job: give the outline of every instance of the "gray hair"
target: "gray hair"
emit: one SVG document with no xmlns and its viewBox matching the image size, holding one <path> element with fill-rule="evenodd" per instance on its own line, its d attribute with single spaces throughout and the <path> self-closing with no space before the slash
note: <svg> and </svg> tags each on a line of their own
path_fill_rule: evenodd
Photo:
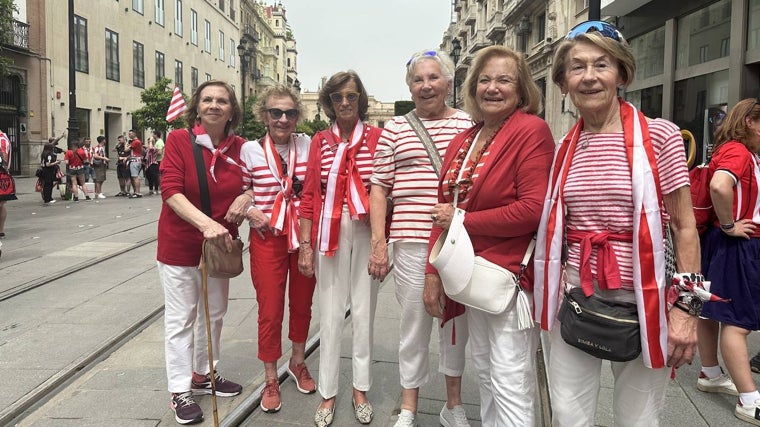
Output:
<svg viewBox="0 0 760 427">
<path fill-rule="evenodd" d="M 433 60 L 437 62 L 445 79 L 450 83 L 454 80 L 455 65 L 454 62 L 446 52 L 439 50 L 425 50 L 414 53 L 406 65 L 406 82 L 409 87 L 411 86 L 413 76 L 416 66 L 421 62 L 427 60 Z"/>
</svg>

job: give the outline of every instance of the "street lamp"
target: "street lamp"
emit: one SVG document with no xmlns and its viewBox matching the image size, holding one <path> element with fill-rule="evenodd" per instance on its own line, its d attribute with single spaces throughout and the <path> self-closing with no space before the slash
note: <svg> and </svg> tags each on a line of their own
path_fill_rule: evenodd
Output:
<svg viewBox="0 0 760 427">
<path fill-rule="evenodd" d="M 247 78 L 247 68 L 248 58 L 250 54 L 247 47 L 247 42 L 244 38 L 240 40 L 240 43 L 237 47 L 238 52 L 241 66 L 241 95 L 243 114 L 243 119 L 241 122 L 241 135 L 245 136 L 245 118 L 247 114 L 245 110 L 246 92 L 246 88 L 245 86 Z"/>
<path fill-rule="evenodd" d="M 301 90 L 301 86 L 300 81 L 296 78 L 294 82 L 293 81 L 293 86 L 298 93 L 300 94 Z"/>
<path fill-rule="evenodd" d="M 453 107 L 457 109 L 457 88 L 456 69 L 456 65 L 460 59 L 461 51 L 462 47 L 459 39 L 453 38 L 451 42 L 452 48 L 450 54 L 455 66 L 454 74 L 453 89 Z"/>
</svg>

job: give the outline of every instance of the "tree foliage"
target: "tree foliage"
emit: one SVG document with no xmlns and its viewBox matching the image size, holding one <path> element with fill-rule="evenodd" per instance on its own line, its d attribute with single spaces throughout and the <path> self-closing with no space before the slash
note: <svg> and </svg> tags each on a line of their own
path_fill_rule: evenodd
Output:
<svg viewBox="0 0 760 427">
<path fill-rule="evenodd" d="M 13 31 L 14 23 L 13 13 L 18 10 L 13 0 L 0 0 L 0 78 L 4 78 L 8 74 L 10 66 L 14 63 L 11 59 L 3 54 L 3 46 L 8 45 L 13 45 L 13 39 L 14 35 Z"/>
<path fill-rule="evenodd" d="M 187 123 L 182 116 L 171 122 L 166 122 L 166 116 L 171 100 L 173 93 L 173 86 L 171 86 L 171 80 L 167 78 L 162 78 L 154 85 L 148 88 L 144 91 L 140 95 L 143 106 L 139 109 L 132 112 L 140 129 L 149 129 L 159 130 L 165 134 L 168 128 L 179 128 L 186 127 Z M 187 100 L 183 93 L 183 97 Z"/>
<path fill-rule="evenodd" d="M 241 124 L 236 131 L 247 140 L 257 140 L 264 136 L 266 132 L 265 125 L 257 120 L 253 112 L 257 100 L 256 96 L 250 96 L 245 101 L 245 105 L 243 109 L 243 119 Z"/>
</svg>

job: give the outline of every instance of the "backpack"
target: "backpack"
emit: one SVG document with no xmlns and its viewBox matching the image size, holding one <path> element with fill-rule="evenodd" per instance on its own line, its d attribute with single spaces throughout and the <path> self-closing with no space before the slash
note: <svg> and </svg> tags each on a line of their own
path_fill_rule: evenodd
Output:
<svg viewBox="0 0 760 427">
<path fill-rule="evenodd" d="M 695 167 L 689 172 L 690 188 L 694 215 L 698 232 L 701 236 L 712 224 L 716 218 L 712 203 L 709 186 L 712 175 L 707 162 Z"/>
</svg>

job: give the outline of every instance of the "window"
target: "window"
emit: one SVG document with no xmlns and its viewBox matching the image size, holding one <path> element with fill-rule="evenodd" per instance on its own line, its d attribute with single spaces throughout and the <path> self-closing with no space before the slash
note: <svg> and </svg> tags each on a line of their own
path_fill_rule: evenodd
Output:
<svg viewBox="0 0 760 427">
<path fill-rule="evenodd" d="M 175 34 L 181 37 L 183 36 L 183 29 L 182 6 L 182 0 L 175 0 L 175 13 L 174 30 Z"/>
<path fill-rule="evenodd" d="M 725 39 L 727 45 L 730 35 L 730 16 L 725 15 L 725 8 L 730 8 L 731 0 L 721 0 L 679 19 L 677 23 L 676 69 L 681 69 L 723 57 L 728 56 L 728 49 L 724 52 L 721 46 Z"/>
<path fill-rule="evenodd" d="M 181 90 L 183 87 L 183 64 L 180 60 L 175 60 L 175 84 L 180 87 Z"/>
<path fill-rule="evenodd" d="M 721 40 L 721 44 L 720 48 L 721 50 L 721 54 L 720 52 L 721 57 L 725 57 L 729 56 L 730 44 L 730 38 L 723 38 L 725 39 Z"/>
<path fill-rule="evenodd" d="M 236 18 L 236 12 L 234 8 L 234 2 L 235 1 L 231 0 L 229 2 L 229 13 L 230 19 L 234 22 Z"/>
<path fill-rule="evenodd" d="M 158 25 L 163 26 L 165 25 L 165 0 L 155 0 L 155 13 L 154 20 Z"/>
<path fill-rule="evenodd" d="M 132 9 L 136 12 L 140 14 L 144 14 L 144 0 L 132 0 Z"/>
<path fill-rule="evenodd" d="M 760 48 L 760 0 L 750 0 L 748 6 L 747 42 L 747 50 L 754 50 Z"/>
<path fill-rule="evenodd" d="M 224 32 L 220 30 L 219 33 L 219 60 L 224 61 L 225 59 L 225 46 L 226 42 L 225 39 Z"/>
<path fill-rule="evenodd" d="M 221 11 L 224 11 L 225 9 L 225 5 L 224 0 L 219 0 L 219 7 Z"/>
<path fill-rule="evenodd" d="M 119 49 L 119 38 L 118 33 L 106 29 L 105 38 L 105 48 L 106 70 L 106 78 L 110 80 L 120 81 Z"/>
<path fill-rule="evenodd" d="M 137 87 L 144 88 L 145 86 L 144 51 L 144 45 L 138 42 L 133 41 L 133 85 Z"/>
<path fill-rule="evenodd" d="M 212 78 L 211 74 L 207 73 L 205 73 L 205 77 L 206 81 L 210 81 Z"/>
<path fill-rule="evenodd" d="M 197 12 L 191 8 L 190 12 L 191 24 L 191 43 L 196 46 L 198 45 L 198 19 Z"/>
<path fill-rule="evenodd" d="M 230 66 L 235 67 L 236 65 L 236 59 L 235 55 L 236 51 L 236 45 L 234 40 L 230 38 Z"/>
<path fill-rule="evenodd" d="M 162 52 L 156 51 L 155 54 L 155 62 L 156 72 L 155 76 L 156 78 L 156 82 L 165 77 L 165 57 Z"/>
<path fill-rule="evenodd" d="M 191 67 L 191 92 L 195 92 L 195 91 L 199 85 L 199 72 L 197 68 L 193 67 Z"/>
<path fill-rule="evenodd" d="M 209 21 L 205 19 L 204 26 L 205 31 L 204 38 L 204 50 L 209 53 L 211 52 L 211 25 Z"/>
<path fill-rule="evenodd" d="M 546 25 L 546 15 L 542 13 L 537 18 L 536 22 L 537 38 L 536 42 L 539 43 L 544 41 L 546 37 L 546 33 L 545 29 Z"/>
<path fill-rule="evenodd" d="M 81 17 L 74 15 L 74 38 L 75 70 L 86 73 L 89 73 L 88 49 L 87 36 L 87 20 Z"/>
<path fill-rule="evenodd" d="M 630 40 L 629 42 L 636 60 L 636 79 L 647 78 L 663 74 L 664 71 L 665 27 L 663 26 Z"/>
</svg>

